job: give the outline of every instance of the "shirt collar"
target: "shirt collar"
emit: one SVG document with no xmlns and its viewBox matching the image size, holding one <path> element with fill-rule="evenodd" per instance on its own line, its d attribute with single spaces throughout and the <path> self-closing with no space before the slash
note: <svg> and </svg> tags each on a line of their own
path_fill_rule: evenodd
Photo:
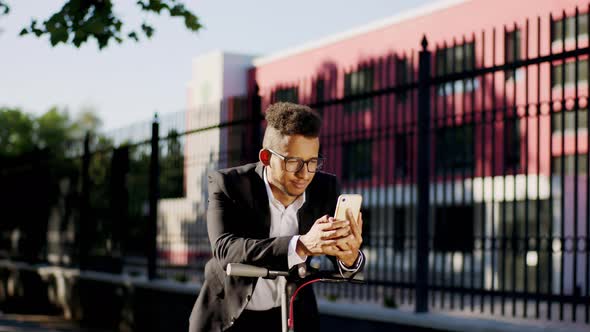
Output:
<svg viewBox="0 0 590 332">
<path fill-rule="evenodd" d="M 275 205 L 276 206 L 280 206 L 281 208 L 285 208 L 282 203 L 275 198 L 273 194 L 269 183 L 267 177 L 267 167 L 263 167 L 263 178 L 265 185 L 269 202 Z M 302 207 L 306 200 L 306 195 L 305 191 L 302 195 L 298 196 L 296 200 L 287 207 L 290 207 L 292 206 L 297 210 Z"/>
</svg>

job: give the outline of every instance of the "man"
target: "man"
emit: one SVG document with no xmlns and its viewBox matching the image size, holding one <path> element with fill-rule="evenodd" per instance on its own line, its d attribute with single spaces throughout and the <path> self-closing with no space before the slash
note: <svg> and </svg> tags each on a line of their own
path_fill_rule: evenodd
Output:
<svg viewBox="0 0 590 332">
<path fill-rule="evenodd" d="M 259 278 L 226 277 L 225 270 L 228 263 L 241 263 L 285 271 L 298 264 L 308 262 L 312 256 L 327 255 L 335 262 L 343 276 L 351 277 L 363 267 L 364 257 L 359 248 L 362 242 L 362 215 L 355 221 L 350 213 L 347 220 L 335 220 L 328 216 L 333 214 L 339 193 L 339 186 L 335 176 L 319 172 L 324 161 L 319 157 L 321 119 L 317 113 L 308 107 L 290 103 L 275 103 L 266 110 L 267 126 L 259 156 L 260 162 L 214 172 L 209 177 L 209 199 L 207 217 L 208 231 L 213 257 L 205 266 L 205 279 L 190 317 L 189 332 L 214 331 L 281 331 L 280 288 L 279 281 Z M 299 293 L 295 302 L 294 322 L 296 331 L 319 331 L 319 316 L 313 290 L 308 286 Z"/>
</svg>

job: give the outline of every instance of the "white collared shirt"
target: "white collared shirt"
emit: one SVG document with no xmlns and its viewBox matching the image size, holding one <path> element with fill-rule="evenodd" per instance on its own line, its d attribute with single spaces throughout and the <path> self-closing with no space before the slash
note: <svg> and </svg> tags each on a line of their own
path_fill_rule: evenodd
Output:
<svg viewBox="0 0 590 332">
<path fill-rule="evenodd" d="M 308 256 L 300 257 L 296 252 L 296 246 L 299 239 L 298 219 L 297 214 L 299 210 L 305 202 L 305 192 L 292 203 L 286 207 L 274 197 L 268 181 L 265 168 L 263 172 L 263 177 L 269 201 L 270 215 L 270 230 L 269 237 L 293 236 L 289 243 L 288 254 L 288 265 L 289 269 L 297 264 L 304 263 Z M 279 288 L 283 286 L 279 284 L 279 279 L 269 279 L 259 278 L 251 298 L 245 309 L 261 311 L 280 306 L 281 302 L 281 292 Z"/>
</svg>

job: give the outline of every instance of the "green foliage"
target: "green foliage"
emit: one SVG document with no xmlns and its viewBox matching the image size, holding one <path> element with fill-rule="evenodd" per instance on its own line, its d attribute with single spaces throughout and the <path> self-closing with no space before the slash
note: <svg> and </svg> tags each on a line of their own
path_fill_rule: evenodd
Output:
<svg viewBox="0 0 590 332">
<path fill-rule="evenodd" d="M 4 156 L 13 157 L 31 152 L 37 149 L 48 149 L 55 156 L 63 156 L 69 143 L 76 138 L 74 128 L 83 128 L 83 124 L 76 121 L 72 121 L 67 111 L 54 107 L 42 115 L 36 118 L 16 108 L 0 108 L 0 156 Z"/>
<path fill-rule="evenodd" d="M 34 128 L 34 120 L 31 116 L 21 112 L 19 109 L 7 108 L 0 108 L 0 156 L 7 156 L 11 157 L 24 154 L 34 150 L 35 144 L 33 136 Z"/>
<path fill-rule="evenodd" d="M 60 10 L 56 12 L 43 22 L 33 19 L 28 27 L 21 30 L 20 35 L 34 34 L 37 38 L 48 34 L 51 45 L 55 46 L 61 43 L 73 45 L 79 47 L 93 38 L 97 41 L 99 49 L 103 49 L 113 40 L 119 44 L 128 39 L 140 41 L 140 34 L 149 39 L 154 35 L 156 29 L 144 20 L 139 29 L 123 30 L 124 23 L 113 10 L 112 0 L 67 0 Z M 140 0 L 135 3 L 142 12 L 160 15 L 165 11 L 172 17 L 182 18 L 185 26 L 189 30 L 195 32 L 202 28 L 197 16 L 176 0 Z M 0 0 L 0 14 L 9 12 L 9 7 L 4 1 Z"/>
<path fill-rule="evenodd" d="M 47 112 L 36 119 L 37 126 L 36 131 L 36 143 L 39 148 L 49 148 L 55 155 L 59 156 L 63 155 L 68 140 L 71 139 L 70 134 L 70 130 L 72 126 L 69 114 L 65 111 L 61 111 L 55 107 L 53 107 Z"/>
<path fill-rule="evenodd" d="M 0 1 L 0 16 L 8 14 L 10 12 L 10 8 L 4 1 Z"/>
</svg>

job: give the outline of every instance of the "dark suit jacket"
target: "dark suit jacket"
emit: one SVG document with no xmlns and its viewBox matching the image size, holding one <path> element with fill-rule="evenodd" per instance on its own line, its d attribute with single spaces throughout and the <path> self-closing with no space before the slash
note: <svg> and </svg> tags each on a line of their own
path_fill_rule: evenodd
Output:
<svg viewBox="0 0 590 332">
<path fill-rule="evenodd" d="M 205 267 L 205 279 L 191 314 L 189 332 L 212 331 L 221 331 L 229 328 L 242 312 L 250 299 L 258 278 L 228 277 L 225 273 L 225 268 L 228 263 L 242 263 L 265 267 L 276 270 L 288 270 L 288 246 L 291 236 L 269 238 L 270 226 L 270 216 L 269 203 L 263 178 L 263 164 L 257 163 L 213 172 L 209 177 L 209 196 L 207 216 L 207 227 L 213 256 Z M 336 178 L 332 175 L 318 172 L 306 190 L 306 202 L 298 212 L 299 234 L 307 233 L 316 220 L 326 214 L 333 215 L 340 189 Z M 299 294 L 295 302 L 295 319 L 296 329 L 300 331 L 319 330 L 319 318 L 316 301 L 311 286 L 306 286 Z"/>
</svg>

